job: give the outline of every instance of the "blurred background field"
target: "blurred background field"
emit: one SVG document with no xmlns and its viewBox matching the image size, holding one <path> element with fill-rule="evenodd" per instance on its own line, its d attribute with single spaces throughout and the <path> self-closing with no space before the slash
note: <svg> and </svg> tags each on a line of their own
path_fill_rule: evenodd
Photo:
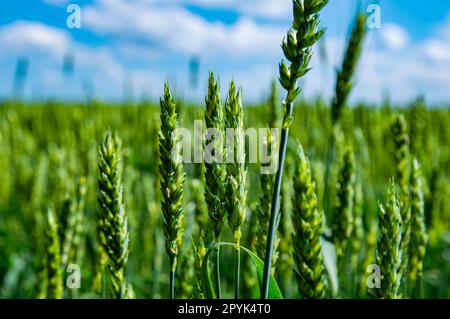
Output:
<svg viewBox="0 0 450 319">
<path fill-rule="evenodd" d="M 82 283 L 80 290 L 65 289 L 66 296 L 88 297 L 99 296 L 95 280 L 99 246 L 96 236 L 97 144 L 108 127 L 119 132 L 123 139 L 125 159 L 124 192 L 126 208 L 129 215 L 131 252 L 126 273 L 137 297 L 153 298 L 166 297 L 167 285 L 165 271 L 167 267 L 161 230 L 160 195 L 157 170 L 158 156 L 156 135 L 159 125 L 159 108 L 152 103 L 135 105 L 125 104 L 110 105 L 99 102 L 80 104 L 4 102 L 0 109 L 0 160 L 2 179 L 0 186 L 0 280 L 2 297 L 38 297 L 45 282 L 39 277 L 45 252 L 43 221 L 45 217 L 46 207 L 50 205 L 62 220 L 68 216 L 67 205 L 76 197 L 80 176 L 87 180 L 86 204 L 82 214 L 82 229 L 73 262 L 81 265 Z M 361 233 L 355 243 L 358 250 L 357 268 L 351 268 L 353 281 L 346 288 L 342 296 L 367 297 L 363 268 L 374 256 L 374 229 L 378 203 L 385 200 L 386 187 L 389 177 L 394 175 L 393 143 L 390 126 L 393 113 L 402 112 L 408 121 L 411 151 L 422 163 L 425 184 L 426 224 L 430 239 L 425 259 L 424 296 L 444 298 L 449 297 L 450 255 L 450 235 L 449 230 L 450 196 L 450 113 L 449 109 L 429 108 L 419 99 L 407 108 L 399 110 L 388 104 L 376 108 L 360 104 L 345 113 L 342 128 L 355 147 L 357 183 L 361 188 L 359 208 L 362 215 Z M 301 140 L 312 163 L 313 174 L 318 186 L 318 197 L 322 198 L 326 148 L 324 144 L 331 129 L 329 109 L 323 101 L 307 102 L 302 100 L 296 107 L 291 143 L 289 147 L 284 192 L 285 225 L 282 229 L 281 240 L 289 247 L 291 226 L 289 222 L 290 208 L 292 166 L 297 145 L 294 140 Z M 191 239 L 197 231 L 197 218 L 205 218 L 203 193 L 201 164 L 186 164 L 187 180 L 185 189 L 186 231 L 180 266 L 184 273 L 177 286 L 179 296 L 190 297 L 195 283 Z M 259 165 L 252 163 L 249 167 L 248 208 L 244 246 L 252 247 L 252 214 L 259 199 Z M 265 127 L 269 121 L 268 104 L 247 106 L 245 112 L 246 126 Z M 204 108 L 179 101 L 180 126 L 191 127 L 194 120 L 202 119 Z M 288 298 L 297 296 L 295 285 L 288 279 L 292 271 L 288 268 L 277 274 Z M 290 251 L 280 251 L 280 265 L 289 264 Z M 232 284 L 232 272 L 224 272 L 224 283 Z M 224 266 L 232 258 L 225 249 Z"/>
</svg>

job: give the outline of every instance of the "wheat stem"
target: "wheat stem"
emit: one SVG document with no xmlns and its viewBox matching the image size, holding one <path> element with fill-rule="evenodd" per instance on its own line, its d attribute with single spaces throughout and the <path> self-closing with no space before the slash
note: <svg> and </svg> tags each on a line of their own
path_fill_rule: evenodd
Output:
<svg viewBox="0 0 450 319">
<path fill-rule="evenodd" d="M 214 154 L 213 158 L 205 158 L 205 181 L 206 185 L 205 196 L 205 200 L 208 207 L 208 213 L 214 234 L 214 238 L 216 242 L 220 242 L 220 236 L 223 225 L 223 220 L 226 214 L 226 201 L 225 201 L 227 189 L 226 170 L 226 166 L 224 162 L 225 156 L 225 152 L 223 139 L 224 121 L 223 108 L 220 95 L 220 85 L 215 80 L 212 71 L 209 76 L 208 94 L 205 100 L 206 107 L 205 114 L 205 122 L 207 129 L 212 129 L 219 133 L 215 136 L 206 136 L 210 146 L 214 149 Z M 216 295 L 219 299 L 221 298 L 220 275 L 220 247 L 216 247 L 215 279 Z"/>
<path fill-rule="evenodd" d="M 245 168 L 244 122 L 243 109 L 241 98 L 241 89 L 236 94 L 236 89 L 233 80 L 230 85 L 229 91 L 225 107 L 225 121 L 227 132 L 227 145 L 229 141 L 229 137 L 233 138 L 229 149 L 231 158 L 227 158 L 227 162 L 232 161 L 227 166 L 228 183 L 226 200 L 227 200 L 228 223 L 233 235 L 236 246 L 235 251 L 235 297 L 239 299 L 240 269 L 240 244 L 242 233 L 242 229 L 246 216 L 246 201 L 247 193 L 245 188 L 246 184 L 246 178 L 247 172 Z"/>
<path fill-rule="evenodd" d="M 311 48 L 320 38 L 325 33 L 325 29 L 319 30 L 319 12 L 328 2 L 328 0 L 293 0 L 293 25 L 282 44 L 282 48 L 286 59 L 292 63 L 288 67 L 283 60 L 279 65 L 280 75 L 279 79 L 281 84 L 287 92 L 286 98 L 284 102 L 285 108 L 280 144 L 278 165 L 278 169 L 276 174 L 269 224 L 269 228 L 266 246 L 266 250 L 262 285 L 261 288 L 261 297 L 267 300 L 269 289 L 269 282 L 273 252 L 273 246 L 275 238 L 276 224 L 279 207 L 279 201 L 286 150 L 289 132 L 289 128 L 293 120 L 293 104 L 301 90 L 297 85 L 297 80 L 305 75 L 309 70 L 308 66 L 312 55 Z"/>
<path fill-rule="evenodd" d="M 183 230 L 184 212 L 182 207 L 183 201 L 183 193 L 184 175 L 182 163 L 182 159 L 179 152 L 179 138 L 176 130 L 178 126 L 176 108 L 172 95 L 166 82 L 164 89 L 164 97 L 160 99 L 161 117 L 161 128 L 159 136 L 160 163 L 159 167 L 161 180 L 160 181 L 161 190 L 163 197 L 161 202 L 161 206 L 163 215 L 163 227 L 166 240 L 166 252 L 169 258 L 170 276 L 170 298 L 174 299 L 174 277 L 177 266 L 177 261 L 182 240 Z"/>
</svg>

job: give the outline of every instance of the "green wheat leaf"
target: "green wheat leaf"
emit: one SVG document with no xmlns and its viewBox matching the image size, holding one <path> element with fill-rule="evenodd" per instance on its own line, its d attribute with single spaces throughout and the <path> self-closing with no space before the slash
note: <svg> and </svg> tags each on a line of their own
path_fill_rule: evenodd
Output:
<svg viewBox="0 0 450 319">
<path fill-rule="evenodd" d="M 209 259 L 211 255 L 211 252 L 215 251 L 215 248 L 222 246 L 230 246 L 234 248 L 237 246 L 233 243 L 223 242 L 219 242 L 211 245 L 209 248 L 204 260 L 202 267 L 203 287 L 205 295 L 209 299 L 215 299 L 216 295 L 212 286 L 209 271 Z M 262 283 L 263 272 L 264 268 L 264 262 L 254 253 L 248 249 L 239 245 L 238 245 L 240 249 L 251 257 L 257 272 L 259 287 Z M 268 295 L 269 299 L 283 299 L 281 291 L 276 281 L 271 274 L 269 282 L 269 293 Z"/>
</svg>

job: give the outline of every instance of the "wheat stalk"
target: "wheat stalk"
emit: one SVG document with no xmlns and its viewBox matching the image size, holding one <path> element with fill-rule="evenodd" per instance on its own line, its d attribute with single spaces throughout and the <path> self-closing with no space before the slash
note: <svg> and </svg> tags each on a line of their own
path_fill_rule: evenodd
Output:
<svg viewBox="0 0 450 319">
<path fill-rule="evenodd" d="M 350 38 L 348 42 L 343 62 L 342 67 L 337 73 L 337 76 L 335 90 L 335 95 L 332 101 L 332 119 L 334 124 L 338 122 L 342 115 L 342 112 L 353 86 L 353 82 L 352 82 L 360 57 L 366 33 L 366 17 L 364 13 L 360 13 L 356 18 Z"/>
<path fill-rule="evenodd" d="M 95 225 L 97 241 L 99 245 L 96 245 L 95 250 L 95 272 L 93 281 L 92 286 L 93 291 L 98 294 L 102 294 L 102 297 L 105 298 L 105 273 L 106 267 L 108 260 L 108 256 L 104 248 L 107 244 L 106 239 L 103 232 L 103 221 L 99 218 Z"/>
<path fill-rule="evenodd" d="M 176 129 L 178 124 L 177 119 L 176 107 L 171 93 L 167 84 L 164 85 L 164 97 L 160 99 L 161 117 L 161 128 L 159 136 L 160 143 L 159 147 L 160 153 L 160 170 L 162 199 L 161 206 L 163 217 L 163 227 L 166 240 L 166 251 L 169 257 L 170 269 L 170 298 L 174 299 L 174 275 L 176 271 L 178 254 L 182 242 L 184 213 L 182 205 L 183 201 L 183 188 L 185 176 L 183 171 L 182 160 L 179 151 L 179 140 Z"/>
<path fill-rule="evenodd" d="M 222 159 L 222 162 L 216 161 L 209 162 L 205 160 L 205 179 L 206 187 L 205 198 L 208 208 L 208 213 L 213 227 L 215 239 L 219 240 L 221 231 L 223 226 L 223 219 L 226 213 L 225 200 L 227 184 L 226 177 L 226 167 L 223 161 L 225 157 L 224 147 L 224 143 L 223 139 L 219 137 L 215 140 L 210 141 L 214 145 L 217 158 Z M 220 96 L 220 85 L 215 81 L 213 73 L 210 73 L 209 77 L 208 94 L 205 100 L 206 107 L 205 116 L 205 123 L 207 128 L 215 129 L 222 133 L 224 129 L 224 112 Z"/>
<path fill-rule="evenodd" d="M 197 179 L 193 179 L 190 184 L 191 186 L 191 194 L 192 200 L 194 207 L 194 221 L 197 226 L 196 233 L 197 234 L 196 239 L 200 238 L 202 230 L 206 229 L 208 222 L 208 216 L 207 209 L 206 205 L 204 201 L 204 188 L 201 180 Z"/>
<path fill-rule="evenodd" d="M 331 220 L 332 226 L 332 235 L 338 257 L 343 257 L 344 255 L 348 240 L 352 233 L 354 221 L 353 213 L 353 207 L 355 191 L 354 189 L 355 185 L 355 163 L 354 154 L 351 148 L 347 148 L 344 153 L 341 167 L 338 174 L 338 180 L 336 186 L 336 195 L 335 206 L 332 212 Z"/>
<path fill-rule="evenodd" d="M 204 188 L 200 179 L 194 179 L 191 183 L 191 194 L 194 207 L 194 218 L 197 228 L 192 241 L 192 246 L 194 257 L 194 266 L 196 281 L 193 291 L 192 297 L 198 299 L 203 299 L 204 297 L 202 290 L 202 272 L 201 274 L 203 259 L 207 251 L 206 247 L 210 244 L 211 240 L 210 238 L 212 233 L 212 228 L 208 221 L 208 217 L 207 208 L 204 201 Z M 205 235 L 206 232 L 209 235 Z"/>
<path fill-rule="evenodd" d="M 352 232 L 349 241 L 350 258 L 350 262 L 352 269 L 352 273 L 351 274 L 354 278 L 353 282 L 354 284 L 354 292 L 357 293 L 358 287 L 357 287 L 362 277 L 360 274 L 364 271 L 361 267 L 360 261 L 362 246 L 363 248 L 364 236 L 363 220 L 364 208 L 363 206 L 364 202 L 362 184 L 358 181 L 355 185 L 355 192 L 353 208 L 353 221 Z"/>
<path fill-rule="evenodd" d="M 205 182 L 206 186 L 205 193 L 205 200 L 208 207 L 208 213 L 214 234 L 214 240 L 219 243 L 223 224 L 223 220 L 226 214 L 225 200 L 227 191 L 226 168 L 224 161 L 225 158 L 224 143 L 222 138 L 223 134 L 219 134 L 219 136 L 211 137 L 209 143 L 213 145 L 215 152 L 216 160 L 209 161 L 205 161 Z M 206 106 L 205 115 L 205 124 L 208 129 L 214 129 L 219 133 L 223 133 L 224 129 L 224 119 L 223 108 L 220 95 L 220 85 L 215 80 L 212 71 L 209 75 L 208 92 L 205 102 Z M 216 254 L 215 276 L 216 288 L 216 295 L 221 298 L 220 279 L 220 249 L 217 247 Z"/>
<path fill-rule="evenodd" d="M 58 224 L 55 217 L 52 209 L 48 208 L 47 212 L 46 221 L 45 235 L 46 241 L 46 269 L 45 269 L 47 277 L 47 289 L 46 298 L 51 299 L 61 299 L 63 294 L 63 279 L 61 267 L 61 257 L 60 244 L 58 232 Z"/>
<path fill-rule="evenodd" d="M 270 93 L 269 98 L 267 102 L 269 109 L 268 120 L 269 128 L 275 128 L 279 126 L 278 122 L 279 116 L 280 118 L 279 101 L 278 92 L 277 81 L 274 79 L 271 84 Z"/>
<path fill-rule="evenodd" d="M 421 278 L 423 273 L 423 262 L 426 250 L 426 246 L 428 241 L 428 237 L 426 232 L 424 214 L 424 198 L 422 182 L 422 177 L 420 165 L 416 158 L 412 163 L 411 190 L 411 234 L 409 250 L 410 258 L 410 265 L 408 275 L 413 288 L 417 280 Z"/>
<path fill-rule="evenodd" d="M 107 256 L 109 260 L 109 274 L 110 272 L 115 297 L 121 299 L 127 296 L 126 290 L 127 286 L 124 275 L 125 267 L 128 259 L 129 251 L 129 238 L 127 216 L 124 205 L 123 196 L 122 176 L 123 172 L 122 161 L 122 143 L 119 137 L 114 133 L 108 132 L 99 146 L 99 162 L 98 166 L 99 170 L 98 183 L 99 190 L 98 194 L 99 214 L 99 220 L 100 230 L 102 234 L 102 244 Z"/>
<path fill-rule="evenodd" d="M 80 177 L 78 184 L 76 198 L 72 201 L 70 209 L 70 213 L 67 230 L 65 232 L 64 241 L 62 247 L 62 264 L 65 265 L 70 262 L 76 262 L 78 256 L 80 256 L 79 252 L 81 248 L 80 246 L 82 238 L 84 213 L 86 195 L 87 189 L 86 180 L 84 177 Z"/>
<path fill-rule="evenodd" d="M 341 69 L 337 71 L 337 76 L 334 95 L 331 105 L 331 113 L 333 126 L 334 130 L 339 125 L 339 121 L 342 116 L 343 110 L 346 104 L 351 91 L 353 87 L 353 80 L 360 57 L 366 33 L 366 29 L 365 25 L 366 21 L 366 17 L 364 13 L 360 13 L 356 17 L 350 38 L 347 45 Z M 333 131 L 330 137 L 329 147 L 326 162 L 326 168 L 324 182 L 324 190 L 323 194 L 324 208 L 326 212 L 330 211 L 328 194 L 330 170 L 334 159 L 335 147 L 336 142 L 335 137 L 335 131 Z"/>
<path fill-rule="evenodd" d="M 194 287 L 195 271 L 195 267 L 191 267 L 195 262 L 195 256 L 188 248 L 178 257 L 179 261 L 179 269 L 183 271 L 178 271 L 176 277 L 177 281 L 177 285 L 179 290 L 178 294 L 180 299 L 187 299 L 192 297 Z"/>
<path fill-rule="evenodd" d="M 279 66 L 279 79 L 282 86 L 287 92 L 286 98 L 284 102 L 285 109 L 281 137 L 279 154 L 278 169 L 276 175 L 271 210 L 263 276 L 263 280 L 261 288 L 261 297 L 267 300 L 269 288 L 269 281 L 276 229 L 276 225 L 279 206 L 279 200 L 289 129 L 293 119 L 293 104 L 301 90 L 297 85 L 297 80 L 305 75 L 309 70 L 309 64 L 312 54 L 311 50 L 313 45 L 318 41 L 325 32 L 325 29 L 319 29 L 319 13 L 324 6 L 328 3 L 328 0 L 293 0 L 293 24 L 282 44 L 282 49 L 287 60 L 292 63 L 289 66 L 282 60 Z"/>
<path fill-rule="evenodd" d="M 402 278 L 402 265 L 403 249 L 402 240 L 403 228 L 402 230 L 401 204 L 398 200 L 395 191 L 395 184 L 393 180 L 389 184 L 387 195 L 387 201 L 385 206 L 379 205 L 378 221 L 379 229 L 379 233 L 376 252 L 377 256 L 377 263 L 381 270 L 381 287 L 377 289 L 377 293 L 380 298 L 394 299 L 400 297 L 399 290 Z"/>
<path fill-rule="evenodd" d="M 300 145 L 297 159 L 297 163 L 294 176 L 294 188 L 292 218 L 294 232 L 292 239 L 294 252 L 293 252 L 297 282 L 300 294 L 302 298 L 323 298 L 325 295 L 325 271 L 321 249 L 321 239 L 322 233 L 323 213 L 318 210 L 315 189 L 315 184 L 312 180 L 309 160 L 305 155 L 302 147 Z"/>
<path fill-rule="evenodd" d="M 267 236 L 269 229 L 269 223 L 272 197 L 274 186 L 274 174 L 260 174 L 260 178 L 261 194 L 255 212 L 257 216 L 256 221 L 256 234 L 255 249 L 258 256 L 264 259 L 267 240 Z M 265 141 L 266 155 L 271 154 L 276 148 L 275 136 L 273 136 L 271 129 L 278 127 L 278 119 L 279 115 L 278 104 L 277 81 L 273 80 L 271 87 L 271 92 L 267 103 L 269 107 L 269 114 L 268 118 L 269 128 L 267 132 L 267 138 Z M 278 255 L 278 248 L 279 240 L 275 240 L 274 243 L 272 263 L 272 272 L 274 271 Z"/>
<path fill-rule="evenodd" d="M 260 177 L 261 192 L 260 199 L 256 208 L 257 219 L 256 236 L 256 243 L 255 248 L 258 255 L 262 258 L 264 258 L 266 250 L 267 237 L 269 229 L 269 225 L 271 206 L 273 192 L 274 186 L 274 176 L 271 174 L 261 174 Z M 267 147 L 268 153 L 272 149 L 275 142 L 274 138 L 269 129 L 267 137 Z M 272 271 L 275 266 L 277 257 L 277 241 L 275 241 L 274 245 L 272 261 Z"/>
<path fill-rule="evenodd" d="M 395 116 L 391 124 L 391 128 L 394 142 L 395 176 L 400 188 L 399 199 L 402 204 L 401 212 L 403 232 L 402 237 L 402 243 L 403 257 L 402 266 L 404 271 L 408 270 L 409 262 L 409 253 L 408 251 L 410 239 L 411 225 L 411 212 L 409 198 L 410 174 L 410 155 L 409 146 L 410 142 L 408 132 L 407 124 L 404 116 L 400 114 Z"/>
<path fill-rule="evenodd" d="M 239 298 L 240 276 L 240 250 L 239 246 L 241 241 L 242 233 L 242 229 L 246 216 L 246 201 L 247 197 L 246 184 L 246 180 L 247 172 L 245 166 L 245 151 L 244 128 L 244 115 L 241 97 L 241 90 L 236 91 L 233 80 L 230 84 L 228 96 L 225 105 L 225 124 L 227 129 L 233 129 L 234 133 L 231 147 L 233 158 L 231 162 L 227 164 L 227 174 L 228 180 L 226 201 L 228 216 L 228 223 L 233 235 L 236 246 L 235 251 L 235 299 Z"/>
<path fill-rule="evenodd" d="M 204 297 L 202 289 L 202 268 L 203 262 L 207 252 L 207 247 L 212 241 L 212 228 L 207 226 L 206 227 L 206 231 L 201 231 L 199 238 L 195 244 L 193 241 L 193 246 L 195 262 L 194 265 L 195 271 L 195 275 L 197 280 L 196 285 L 194 288 L 194 298 L 203 299 Z"/>
</svg>

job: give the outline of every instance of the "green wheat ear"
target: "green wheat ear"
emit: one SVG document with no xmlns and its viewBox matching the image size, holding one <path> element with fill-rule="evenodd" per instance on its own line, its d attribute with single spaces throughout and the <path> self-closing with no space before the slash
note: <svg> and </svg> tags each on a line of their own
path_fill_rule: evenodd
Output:
<svg viewBox="0 0 450 319">
<path fill-rule="evenodd" d="M 294 189 L 292 217 L 292 221 L 294 229 L 292 240 L 294 251 L 293 253 L 298 287 L 302 298 L 323 298 L 326 292 L 325 275 L 325 269 L 321 249 L 321 239 L 322 231 L 323 213 L 318 210 L 315 189 L 315 184 L 312 180 L 309 160 L 305 155 L 302 147 L 300 145 L 293 183 Z"/>
<path fill-rule="evenodd" d="M 342 116 L 342 112 L 351 90 L 353 88 L 353 84 L 352 80 L 358 64 L 362 50 L 366 33 L 366 16 L 364 13 L 360 13 L 357 17 L 355 21 L 351 36 L 348 42 L 345 55 L 342 66 L 342 69 L 337 72 L 337 77 L 335 91 L 335 96 L 332 102 L 332 117 L 333 123 L 337 123 Z"/>
<path fill-rule="evenodd" d="M 47 285 L 47 290 L 46 299 L 61 299 L 63 294 L 63 278 L 61 266 L 61 254 L 59 237 L 58 232 L 58 224 L 53 213 L 52 209 L 48 208 L 46 222 L 45 234 L 47 250 L 46 263 Z"/>
<path fill-rule="evenodd" d="M 378 221 L 379 231 L 376 254 L 377 263 L 381 270 L 381 288 L 377 289 L 377 293 L 380 298 L 395 299 L 400 297 L 399 293 L 402 277 L 402 259 L 403 255 L 402 244 L 402 237 L 403 231 L 402 227 L 401 204 L 398 200 L 395 191 L 395 185 L 394 180 L 390 181 L 387 196 L 387 201 L 385 206 L 379 205 Z"/>
<path fill-rule="evenodd" d="M 174 298 L 173 282 L 176 269 L 180 246 L 182 242 L 184 214 L 183 207 L 183 188 L 185 176 L 183 169 L 179 146 L 179 137 L 177 132 L 178 122 L 175 103 L 172 95 L 166 82 L 164 89 L 164 97 L 160 99 L 161 119 L 161 127 L 159 136 L 160 166 L 159 164 L 160 176 L 160 184 L 162 195 L 162 200 L 161 205 L 163 216 L 163 227 L 166 240 L 166 253 L 169 255 L 171 288 L 170 293 L 171 298 Z"/>
<path fill-rule="evenodd" d="M 226 166 L 228 178 L 226 202 L 228 217 L 228 223 L 234 238 L 234 244 L 240 245 L 242 234 L 242 229 L 246 216 L 246 202 L 247 198 L 246 183 L 247 172 L 245 166 L 245 149 L 244 126 L 244 115 L 241 97 L 241 89 L 237 93 L 233 80 L 230 85 L 225 107 L 225 123 L 227 131 L 227 150 L 232 157 L 230 162 L 228 157 Z M 235 296 L 237 300 L 240 295 L 240 248 L 236 245 L 235 270 Z M 231 144 L 229 140 L 229 129 L 232 129 L 231 133 Z"/>
<path fill-rule="evenodd" d="M 410 149 L 409 151 L 410 140 L 408 132 L 408 129 L 405 117 L 401 114 L 394 116 L 391 125 L 391 130 L 392 132 L 395 150 L 394 156 L 396 168 L 396 178 L 398 183 L 400 187 L 400 196 L 401 200 L 405 202 L 405 205 L 408 201 L 409 188 L 410 176 L 410 172 L 409 168 L 410 164 Z"/>
<path fill-rule="evenodd" d="M 409 279 L 413 287 L 418 279 L 423 276 L 423 262 L 425 255 L 428 238 L 425 227 L 424 208 L 424 198 L 422 182 L 422 175 L 420 165 L 416 158 L 415 160 L 414 158 L 412 167 L 411 186 L 411 235 L 409 251 L 410 257 Z"/>
<path fill-rule="evenodd" d="M 213 239 L 213 233 L 212 229 L 209 225 L 205 225 L 205 230 L 201 230 L 197 241 L 192 243 L 192 247 L 194 254 L 194 266 L 196 281 L 194 288 L 193 294 L 193 298 L 198 299 L 204 299 L 205 297 L 203 293 L 202 287 L 203 283 L 202 282 L 203 278 L 202 273 L 202 267 L 204 259 L 207 253 L 207 247 L 212 243 Z"/>
<path fill-rule="evenodd" d="M 81 177 L 78 181 L 76 195 L 70 206 L 70 213 L 62 247 L 62 264 L 65 265 L 69 263 L 76 263 L 81 256 L 80 251 L 82 247 L 81 246 L 82 236 L 84 231 L 83 227 L 84 213 L 86 198 L 87 187 L 86 182 L 87 182 L 85 177 Z"/>
<path fill-rule="evenodd" d="M 338 179 L 336 186 L 336 195 L 335 206 L 332 212 L 332 235 L 338 257 L 343 257 L 346 249 L 347 243 L 352 233 L 354 223 L 353 208 L 355 193 L 354 186 L 355 188 L 355 163 L 354 154 L 351 148 L 347 148 L 344 153 L 341 167 L 339 168 Z"/>
<path fill-rule="evenodd" d="M 206 185 L 205 194 L 205 200 L 208 207 L 208 213 L 214 231 L 214 235 L 216 242 L 220 237 L 223 225 L 223 220 L 226 214 L 225 200 L 227 188 L 226 173 L 226 167 L 224 163 L 225 156 L 224 145 L 224 141 L 220 137 L 216 140 L 210 139 L 209 143 L 213 144 L 217 158 L 222 158 L 221 162 L 217 161 L 205 162 L 205 181 Z M 212 71 L 209 76 L 208 93 L 205 101 L 206 107 L 205 116 L 205 123 L 207 128 L 215 129 L 219 132 L 223 133 L 224 129 L 224 112 L 220 94 L 220 87 L 214 78 Z"/>
<path fill-rule="evenodd" d="M 409 254 L 408 250 L 409 246 L 411 229 L 411 211 L 409 194 L 410 180 L 410 165 L 411 161 L 410 156 L 410 151 L 409 147 L 410 143 L 407 124 L 405 118 L 402 114 L 394 116 L 391 126 L 391 129 L 393 137 L 395 150 L 394 149 L 395 171 L 396 180 L 400 188 L 399 199 L 402 204 L 401 211 L 403 233 L 402 236 L 402 243 L 403 257 L 402 266 L 404 271 L 408 270 L 409 262 Z"/>
<path fill-rule="evenodd" d="M 119 137 L 114 133 L 108 132 L 99 146 L 99 162 L 98 166 L 99 170 L 98 184 L 99 190 L 98 196 L 99 212 L 99 222 L 103 247 L 109 259 L 109 271 L 112 279 L 113 289 L 115 297 L 121 299 L 127 296 L 126 289 L 127 285 L 125 280 L 124 273 L 129 253 L 129 237 L 127 217 L 123 200 L 123 195 L 122 176 L 123 172 L 122 163 L 122 143 Z"/>
<path fill-rule="evenodd" d="M 245 188 L 247 172 L 245 168 L 245 154 L 244 125 L 243 108 L 241 98 L 241 89 L 236 94 L 236 89 L 233 80 L 230 85 L 229 91 L 225 107 L 226 121 L 225 119 L 226 127 L 235 130 L 231 145 L 233 158 L 231 162 L 227 164 L 227 173 L 228 181 L 226 198 L 227 202 L 228 224 L 233 234 L 235 243 L 239 245 L 242 233 L 241 229 L 246 217 L 246 202 L 247 192 Z"/>
<path fill-rule="evenodd" d="M 293 103 L 299 94 L 301 90 L 297 85 L 297 80 L 302 77 L 310 70 L 309 65 L 312 55 L 312 46 L 325 34 L 325 29 L 319 29 L 320 20 L 319 19 L 319 12 L 328 2 L 328 0 L 310 0 L 306 1 L 298 0 L 293 0 L 293 24 L 287 35 L 281 45 L 286 59 L 291 63 L 288 67 L 283 60 L 279 66 L 279 79 L 282 86 L 288 93 L 285 101 L 286 105 Z M 283 126 L 284 127 L 289 124 L 286 117 Z M 288 111 L 286 116 L 293 116 Z"/>
</svg>

